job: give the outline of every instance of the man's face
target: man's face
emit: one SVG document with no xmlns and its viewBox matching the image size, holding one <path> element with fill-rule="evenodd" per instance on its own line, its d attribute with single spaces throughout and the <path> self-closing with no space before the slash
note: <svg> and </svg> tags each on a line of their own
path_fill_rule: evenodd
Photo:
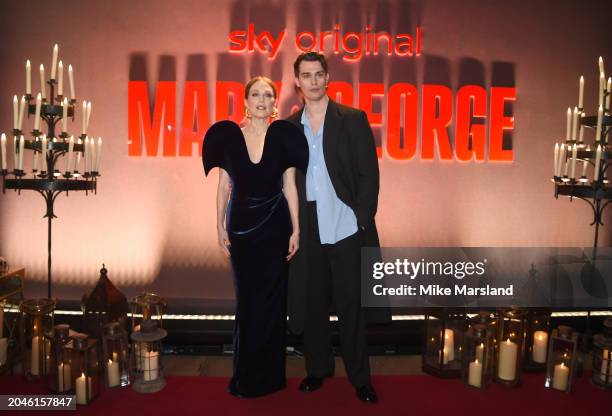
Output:
<svg viewBox="0 0 612 416">
<path fill-rule="evenodd" d="M 302 61 L 299 66 L 299 74 L 295 81 L 296 86 L 300 88 L 305 98 L 312 101 L 317 101 L 322 99 L 326 94 L 329 75 L 323 68 L 319 61 Z"/>
</svg>

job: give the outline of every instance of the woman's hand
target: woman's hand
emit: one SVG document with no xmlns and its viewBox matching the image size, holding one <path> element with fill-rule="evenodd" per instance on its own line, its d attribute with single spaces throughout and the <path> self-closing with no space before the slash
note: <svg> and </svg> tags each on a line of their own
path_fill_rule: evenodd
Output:
<svg viewBox="0 0 612 416">
<path fill-rule="evenodd" d="M 299 248 L 299 230 L 298 232 L 294 232 L 290 237 L 289 242 L 288 255 L 285 259 L 289 262 L 298 250 Z"/>
<path fill-rule="evenodd" d="M 230 253 L 229 249 L 231 245 L 229 239 L 227 232 L 224 226 L 219 226 L 217 227 L 218 233 L 218 241 L 219 245 L 226 256 L 229 257 Z"/>
</svg>

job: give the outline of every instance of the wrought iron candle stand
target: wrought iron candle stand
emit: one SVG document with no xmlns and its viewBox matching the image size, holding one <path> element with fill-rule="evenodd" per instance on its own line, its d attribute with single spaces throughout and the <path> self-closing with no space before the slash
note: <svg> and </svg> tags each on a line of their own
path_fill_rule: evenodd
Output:
<svg viewBox="0 0 612 416">
<path fill-rule="evenodd" d="M 42 100 L 40 116 L 46 124 L 48 141 L 46 154 L 43 154 L 42 143 L 38 138 L 42 136 L 43 132 L 35 129 L 31 132 L 33 140 L 24 140 L 24 148 L 42 154 L 46 159 L 47 170 L 38 172 L 33 170 L 31 179 L 23 169 L 16 168 L 12 171 L 5 169 L 0 171 L 3 183 L 2 192 L 5 193 L 7 189 L 16 191 L 19 195 L 22 190 L 32 190 L 42 194 L 46 204 L 46 213 L 43 218 L 48 218 L 48 297 L 51 298 L 51 290 L 52 274 L 51 270 L 52 258 L 52 220 L 57 217 L 54 213 L 54 203 L 58 195 L 65 191 L 67 197 L 70 191 L 85 191 L 86 195 L 91 191 L 97 193 L 97 179 L 100 175 L 95 171 L 80 173 L 69 165 L 66 172 L 62 173 L 56 168 L 59 158 L 68 153 L 70 144 L 68 132 L 62 132 L 56 137 L 55 130 L 57 122 L 63 118 L 62 103 L 64 97 L 60 95 L 54 96 L 56 80 L 50 79 L 46 82 L 50 87 L 50 102 Z M 75 155 L 85 152 L 85 142 L 86 134 L 79 135 L 83 144 L 73 143 L 73 151 Z M 36 114 L 36 104 L 30 104 L 34 97 L 29 94 L 24 97 L 27 101 L 27 115 Z M 74 120 L 76 99 L 71 99 L 68 103 L 67 116 Z M 15 138 L 20 138 L 24 133 L 20 130 L 14 129 L 13 133 Z M 59 105 L 53 104 L 53 97 L 61 104 Z"/>
</svg>

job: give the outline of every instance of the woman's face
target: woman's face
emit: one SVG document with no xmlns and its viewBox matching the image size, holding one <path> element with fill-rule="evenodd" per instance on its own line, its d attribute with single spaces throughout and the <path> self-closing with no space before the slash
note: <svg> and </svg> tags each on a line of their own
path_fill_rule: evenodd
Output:
<svg viewBox="0 0 612 416">
<path fill-rule="evenodd" d="M 270 85 L 264 81 L 258 79 L 251 87 L 245 100 L 245 104 L 251 117 L 256 118 L 269 118 L 273 112 L 276 99 L 274 96 L 274 92 Z"/>
</svg>

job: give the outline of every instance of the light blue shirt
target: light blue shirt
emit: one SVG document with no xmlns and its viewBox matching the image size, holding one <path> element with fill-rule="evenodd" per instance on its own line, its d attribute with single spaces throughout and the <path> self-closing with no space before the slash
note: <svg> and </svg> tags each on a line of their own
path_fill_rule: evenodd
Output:
<svg viewBox="0 0 612 416">
<path fill-rule="evenodd" d="M 331 181 L 325 162 L 323 150 L 323 141 L 324 121 L 320 126 L 316 135 L 312 130 L 305 109 L 302 114 L 301 121 L 304 127 L 304 133 L 307 139 L 309 147 L 309 160 L 306 178 L 306 201 L 316 201 L 319 233 L 321 244 L 333 244 L 357 232 L 358 228 L 356 216 L 352 209 L 341 201 L 337 196 Z"/>
</svg>

